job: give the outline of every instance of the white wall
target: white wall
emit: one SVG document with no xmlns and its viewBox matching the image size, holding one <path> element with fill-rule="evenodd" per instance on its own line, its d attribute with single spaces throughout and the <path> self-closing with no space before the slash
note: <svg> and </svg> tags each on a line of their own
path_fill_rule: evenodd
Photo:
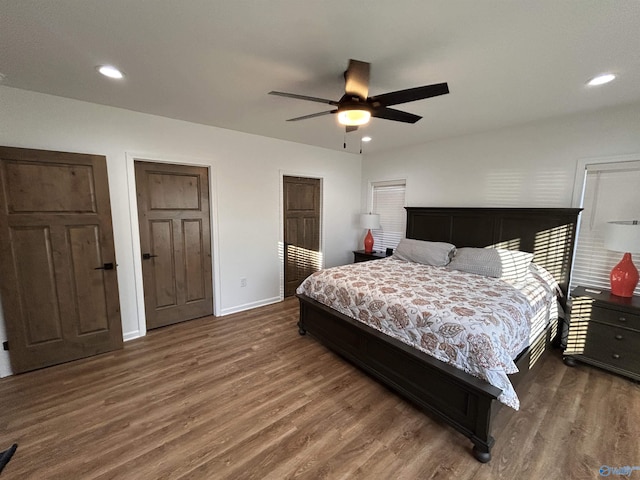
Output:
<svg viewBox="0 0 640 480">
<path fill-rule="evenodd" d="M 510 207 L 572 207 L 572 195 L 577 162 L 581 159 L 596 157 L 612 157 L 640 152 L 640 103 L 586 114 L 567 116 L 478 134 L 441 140 L 403 149 L 368 155 L 363 159 L 362 199 L 363 209 L 367 208 L 368 182 L 406 178 L 407 182 L 406 200 L 408 206 L 487 206 Z"/>
<path fill-rule="evenodd" d="M 0 86 L 0 145 L 19 147 L 106 155 L 109 180 L 124 339 L 134 338 L 144 333 L 144 320 L 138 318 L 142 300 L 139 243 L 132 172 L 134 158 L 140 158 L 210 166 L 212 182 L 214 250 L 214 290 L 216 314 L 224 314 L 280 300 L 281 268 L 278 243 L 282 240 L 281 225 L 281 176 L 283 172 L 323 178 L 323 250 L 325 266 L 349 263 L 361 233 L 356 220 L 360 210 L 361 160 L 360 156 L 108 107 Z M 0 377 L 9 373 L 8 355 L 0 350 Z M 4 320 L 0 311 L 0 342 L 4 340 Z M 247 287 L 240 288 L 240 277 L 247 277 Z"/>
</svg>

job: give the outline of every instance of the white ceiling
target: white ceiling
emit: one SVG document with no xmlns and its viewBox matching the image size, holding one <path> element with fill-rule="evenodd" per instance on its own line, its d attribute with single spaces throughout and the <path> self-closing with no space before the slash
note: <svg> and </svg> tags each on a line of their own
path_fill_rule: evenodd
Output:
<svg viewBox="0 0 640 480">
<path fill-rule="evenodd" d="M 395 107 L 424 117 L 414 125 L 375 119 L 367 126 L 347 136 L 347 151 L 358 152 L 360 135 L 369 134 L 374 140 L 364 148 L 366 153 L 497 128 L 555 116 L 640 101 L 640 1 L 634 0 L 239 0 L 0 0 L 0 71 L 4 85 L 339 150 L 343 149 L 344 131 L 332 115 L 291 123 L 285 119 L 330 109 L 327 105 L 267 95 L 274 90 L 339 100 L 344 90 L 343 72 L 350 58 L 372 62 L 369 95 L 447 81 L 451 94 Z M 96 74 L 96 65 L 112 63 L 127 74 L 124 80 L 114 81 Z M 611 71 L 619 76 L 615 82 L 598 88 L 584 86 L 594 74 Z"/>
</svg>

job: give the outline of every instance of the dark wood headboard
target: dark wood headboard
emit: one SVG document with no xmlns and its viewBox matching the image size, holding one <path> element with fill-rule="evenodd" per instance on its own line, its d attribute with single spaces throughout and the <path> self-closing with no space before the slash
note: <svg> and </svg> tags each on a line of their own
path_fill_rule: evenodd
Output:
<svg viewBox="0 0 640 480">
<path fill-rule="evenodd" d="M 563 307 L 566 300 L 575 241 L 578 216 L 581 209 L 573 208 L 452 208 L 406 207 L 407 213 L 406 237 L 414 239 L 449 242 L 458 247 L 482 247 L 491 246 L 534 253 L 534 262 L 546 268 L 557 280 L 564 294 Z"/>
</svg>

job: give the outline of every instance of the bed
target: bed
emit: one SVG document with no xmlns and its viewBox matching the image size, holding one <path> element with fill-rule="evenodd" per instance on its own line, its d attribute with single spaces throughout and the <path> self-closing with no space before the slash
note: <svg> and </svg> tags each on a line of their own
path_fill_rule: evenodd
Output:
<svg viewBox="0 0 640 480">
<path fill-rule="evenodd" d="M 473 445 L 472 453 L 478 461 L 487 462 L 491 459 L 491 449 L 495 442 L 491 432 L 492 420 L 501 412 L 504 398 L 503 390 L 483 379 L 411 346 L 406 343 L 304 294 L 299 292 L 300 314 L 298 325 L 300 335 L 308 333 L 321 342 L 427 412 L 440 418 L 468 437 Z M 533 253 L 533 262 L 542 267 L 553 276 L 561 293 L 559 297 L 560 312 L 565 304 L 579 209 L 538 208 L 534 209 L 508 208 L 424 208 L 408 207 L 406 237 L 411 239 L 450 243 L 458 247 L 492 247 Z M 535 366 L 540 358 L 548 352 L 552 343 L 557 340 L 558 322 L 553 320 L 513 359 L 518 372 L 509 375 L 510 384 L 517 390 L 517 386 Z"/>
</svg>

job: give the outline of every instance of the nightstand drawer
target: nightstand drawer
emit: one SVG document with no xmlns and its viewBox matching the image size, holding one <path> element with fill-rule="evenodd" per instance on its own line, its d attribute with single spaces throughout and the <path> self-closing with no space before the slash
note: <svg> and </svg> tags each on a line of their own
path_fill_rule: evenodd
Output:
<svg viewBox="0 0 640 480">
<path fill-rule="evenodd" d="M 595 321 L 618 327 L 622 327 L 640 331 L 640 315 L 633 314 L 617 310 L 614 310 L 593 305 L 592 310 L 591 319 Z"/>
<path fill-rule="evenodd" d="M 588 357 L 606 364 L 622 369 L 634 372 L 640 372 L 640 349 L 637 348 L 640 343 L 640 332 L 637 332 L 623 328 L 617 328 L 595 322 L 590 322 L 588 328 L 588 332 L 583 354 Z"/>
</svg>

